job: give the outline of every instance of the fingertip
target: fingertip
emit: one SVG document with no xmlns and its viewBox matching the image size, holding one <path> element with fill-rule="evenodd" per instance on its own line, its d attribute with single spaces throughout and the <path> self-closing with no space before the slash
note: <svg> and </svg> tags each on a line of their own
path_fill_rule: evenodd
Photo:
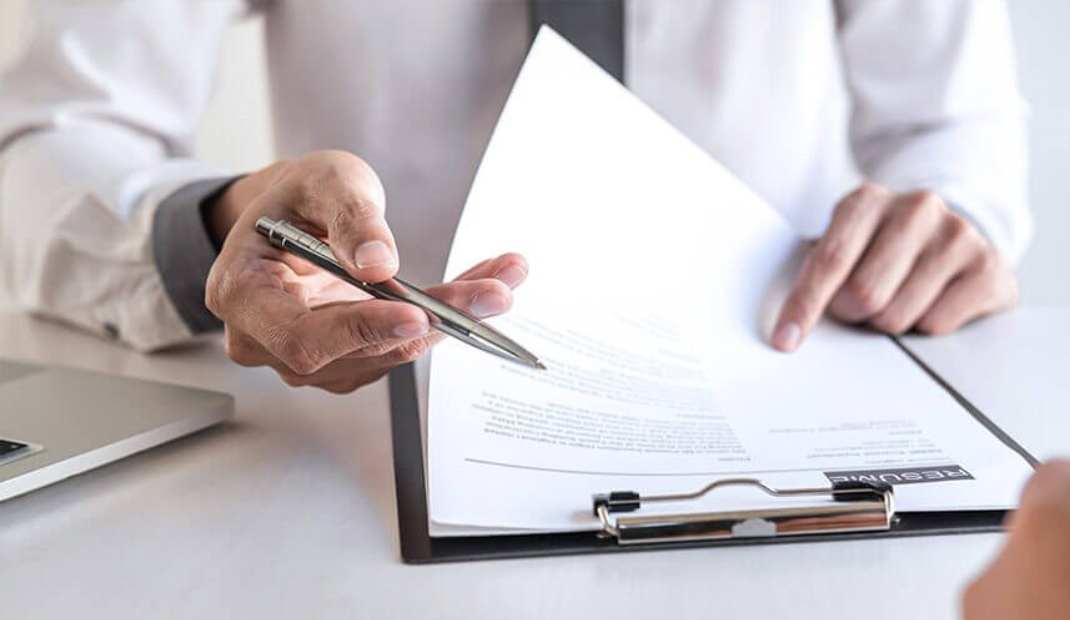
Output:
<svg viewBox="0 0 1070 620">
<path fill-rule="evenodd" d="M 499 270 L 494 277 L 505 284 L 511 289 L 515 288 L 521 284 L 527 277 L 527 270 L 519 264 L 508 264 Z"/>
<path fill-rule="evenodd" d="M 397 272 L 397 268 L 377 267 L 372 268 L 360 269 L 353 270 L 354 277 L 363 282 L 372 283 L 377 283 L 386 281 L 396 276 Z"/>
<path fill-rule="evenodd" d="M 397 273 L 399 263 L 396 251 L 393 247 L 381 240 L 375 239 L 361 243 L 355 250 L 353 256 L 353 264 L 356 269 L 356 276 L 364 281 L 377 282 L 391 278 Z"/>
<path fill-rule="evenodd" d="M 485 318 L 501 314 L 508 310 L 510 304 L 502 297 L 496 294 L 484 293 L 476 295 L 470 304 L 470 312 L 478 318 Z"/>
<path fill-rule="evenodd" d="M 409 339 L 422 336 L 431 330 L 427 314 L 421 309 L 408 303 L 392 301 L 375 300 L 361 303 L 370 304 L 382 304 L 384 310 L 380 315 L 383 322 L 382 333 L 391 335 L 397 338 Z"/>
<path fill-rule="evenodd" d="M 489 278 L 495 278 L 504 282 L 511 287 L 518 286 L 528 275 L 528 263 L 522 255 L 514 253 L 506 253 L 494 258 L 485 260 L 472 267 L 459 276 L 455 281 L 472 281 Z"/>
<path fill-rule="evenodd" d="M 789 353 L 797 349 L 802 340 L 802 334 L 800 326 L 796 322 L 790 321 L 779 323 L 773 333 L 771 343 L 774 348 L 782 352 Z"/>
<path fill-rule="evenodd" d="M 469 311 L 478 318 L 483 318 L 501 314 L 509 310 L 512 304 L 512 294 L 511 289 L 499 280 L 490 279 L 483 282 L 479 291 L 474 294 L 469 304 Z"/>
<path fill-rule="evenodd" d="M 931 337 L 936 337 L 941 336 L 951 331 L 950 326 L 938 319 L 935 319 L 930 316 L 926 316 L 916 324 L 915 329 L 922 334 Z"/>
<path fill-rule="evenodd" d="M 513 252 L 507 252 L 498 257 L 498 261 L 504 261 L 514 265 L 527 272 L 529 268 L 528 260 L 521 254 Z"/>
<path fill-rule="evenodd" d="M 408 339 L 420 337 L 426 334 L 431 329 L 425 318 L 424 320 L 402 322 L 395 325 L 393 331 L 394 335 L 400 338 Z"/>
</svg>

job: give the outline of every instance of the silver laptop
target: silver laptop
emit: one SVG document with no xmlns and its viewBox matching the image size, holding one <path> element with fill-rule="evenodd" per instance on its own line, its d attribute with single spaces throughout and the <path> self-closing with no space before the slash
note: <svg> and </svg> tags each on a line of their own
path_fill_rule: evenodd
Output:
<svg viewBox="0 0 1070 620">
<path fill-rule="evenodd" d="M 0 360 L 0 501 L 28 492 L 216 424 L 233 415 L 233 398 L 225 394 L 76 370 L 37 366 Z"/>
</svg>

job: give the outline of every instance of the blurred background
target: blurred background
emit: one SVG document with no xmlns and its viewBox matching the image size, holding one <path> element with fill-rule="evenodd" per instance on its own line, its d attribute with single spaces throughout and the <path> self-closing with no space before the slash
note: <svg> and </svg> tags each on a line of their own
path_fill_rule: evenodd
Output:
<svg viewBox="0 0 1070 620">
<path fill-rule="evenodd" d="M 1017 43 L 1021 89 L 1032 109 L 1030 135 L 1032 162 L 1031 194 L 1037 235 L 1019 270 L 1023 304 L 1070 304 L 1070 185 L 1070 72 L 1065 64 L 1070 55 L 1070 40 L 1064 26 L 1070 22 L 1070 2 L 1045 0 L 1008 0 Z M 197 139 L 198 156 L 240 172 L 264 166 L 273 159 L 261 19 L 251 18 L 233 26 L 225 41 L 217 89 Z M 18 50 L 23 11 L 29 0 L 0 0 L 0 71 Z"/>
</svg>

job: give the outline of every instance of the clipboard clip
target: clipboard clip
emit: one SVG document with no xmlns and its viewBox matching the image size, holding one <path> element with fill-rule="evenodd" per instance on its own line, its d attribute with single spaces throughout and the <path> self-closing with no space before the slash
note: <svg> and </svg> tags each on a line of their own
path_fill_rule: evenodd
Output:
<svg viewBox="0 0 1070 620">
<path fill-rule="evenodd" d="M 601 537 L 613 537 L 622 545 L 661 542 L 677 542 L 713 539 L 774 537 L 826 533 L 890 531 L 894 515 L 893 491 L 891 485 L 860 482 L 836 483 L 829 487 L 786 489 L 775 489 L 754 478 L 732 478 L 715 481 L 693 492 L 685 493 L 642 496 L 634 491 L 618 491 L 593 496 L 593 513 L 602 523 Z M 648 516 L 620 517 L 613 521 L 610 514 L 637 511 L 649 503 L 696 500 L 717 489 L 731 486 L 750 486 L 776 498 L 823 497 L 834 502 L 811 506 L 794 506 L 761 510 L 744 510 Z"/>
</svg>

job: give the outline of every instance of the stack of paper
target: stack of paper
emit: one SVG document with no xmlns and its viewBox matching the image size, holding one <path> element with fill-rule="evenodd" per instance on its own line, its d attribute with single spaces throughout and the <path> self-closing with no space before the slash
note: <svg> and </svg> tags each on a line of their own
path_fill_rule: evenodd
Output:
<svg viewBox="0 0 1070 620">
<path fill-rule="evenodd" d="M 898 509 L 912 511 L 1011 508 L 1030 466 L 968 413 L 889 339 L 831 324 L 820 325 L 795 355 L 778 354 L 767 345 L 769 328 L 799 261 L 801 240 L 775 210 L 556 34 L 544 28 L 535 42 L 488 147 L 470 195 L 449 257 L 448 277 L 485 257 L 516 250 L 529 258 L 531 270 L 512 311 L 497 326 L 544 359 L 548 372 L 529 370 L 453 342 L 444 342 L 432 356 L 427 419 L 429 510 L 433 535 L 537 530 L 545 531 L 597 529 L 589 508 L 591 494 L 629 488 L 643 493 L 688 491 L 720 477 L 750 476 L 779 487 L 824 486 L 839 478 L 880 475 L 895 482 Z M 742 489 L 707 498 L 713 506 L 759 508 L 775 501 Z"/>
</svg>

